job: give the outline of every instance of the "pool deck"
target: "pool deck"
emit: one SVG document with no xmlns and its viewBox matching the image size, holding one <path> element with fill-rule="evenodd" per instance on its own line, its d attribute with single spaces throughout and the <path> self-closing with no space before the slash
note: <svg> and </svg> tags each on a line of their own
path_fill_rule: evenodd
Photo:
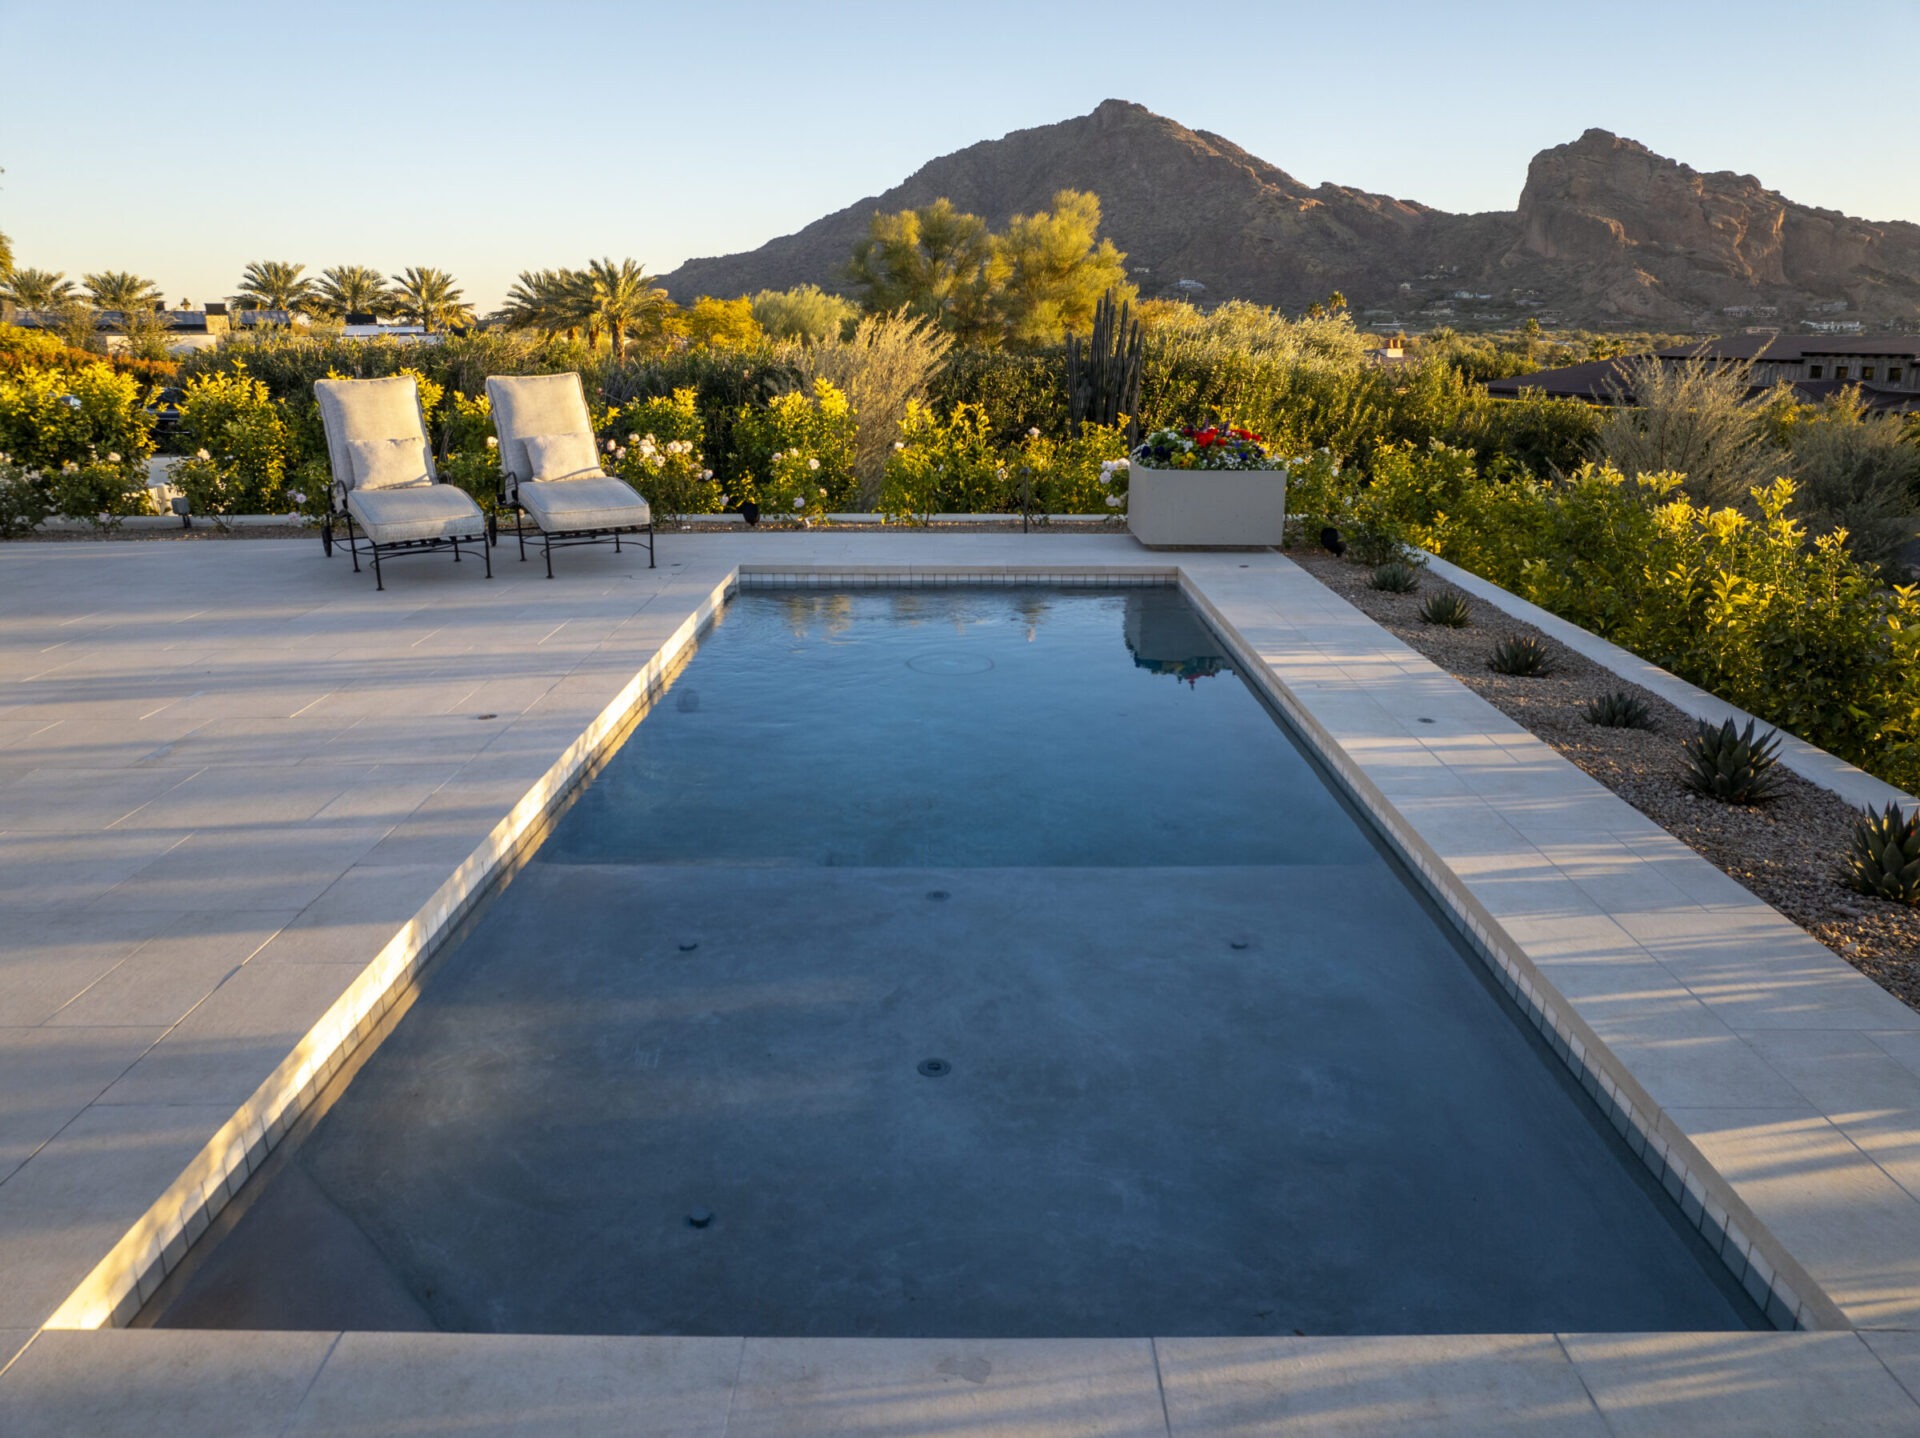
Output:
<svg viewBox="0 0 1920 1438">
<path fill-rule="evenodd" d="M 665 536 L 658 570 L 606 548 L 567 551 L 554 581 L 500 549 L 494 582 L 437 557 L 394 564 L 385 594 L 309 542 L 0 545 L 0 1395 L 0 1433 L 401 1433 L 587 1433 L 1910 1433 L 1920 1429 L 1920 1018 L 1275 553 L 1151 554 L 1123 536 L 815 533 Z M 183 1332 L 115 1329 L 286 1123 L 254 1105 L 312 1095 L 342 1002 L 392 982 L 551 797 L 747 566 L 773 575 L 1011 572 L 1078 577 L 1174 569 L 1223 630 L 1264 663 L 1263 680 L 1456 908 L 1509 985 L 1749 1286 L 1798 1315 L 1802 1333 L 1326 1339 L 884 1340 L 485 1337 L 473 1335 Z"/>
</svg>

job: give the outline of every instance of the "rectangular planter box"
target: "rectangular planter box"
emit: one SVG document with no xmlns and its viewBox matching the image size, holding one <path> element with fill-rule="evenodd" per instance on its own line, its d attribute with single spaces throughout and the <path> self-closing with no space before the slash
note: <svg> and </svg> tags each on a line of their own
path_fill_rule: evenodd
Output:
<svg viewBox="0 0 1920 1438">
<path fill-rule="evenodd" d="M 1129 468 L 1127 511 L 1128 527 L 1138 541 L 1148 548 L 1265 548 L 1282 543 L 1286 504 L 1286 471 L 1157 470 L 1135 462 Z"/>
</svg>

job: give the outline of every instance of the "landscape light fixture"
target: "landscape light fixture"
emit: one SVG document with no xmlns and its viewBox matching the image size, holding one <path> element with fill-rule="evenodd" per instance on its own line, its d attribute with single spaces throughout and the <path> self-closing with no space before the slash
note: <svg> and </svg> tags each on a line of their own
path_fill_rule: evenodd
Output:
<svg viewBox="0 0 1920 1438">
<path fill-rule="evenodd" d="M 170 505 L 173 513 L 181 517 L 183 528 L 189 529 L 193 528 L 190 497 L 183 495 L 172 498 Z"/>
</svg>

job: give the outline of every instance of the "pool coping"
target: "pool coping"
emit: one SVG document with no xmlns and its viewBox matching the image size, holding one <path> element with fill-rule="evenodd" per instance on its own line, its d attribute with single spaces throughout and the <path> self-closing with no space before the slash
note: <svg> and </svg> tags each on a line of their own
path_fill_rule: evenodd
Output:
<svg viewBox="0 0 1920 1438">
<path fill-rule="evenodd" d="M 1165 560 L 1088 565 L 736 564 L 415 917 L 398 932 L 336 1004 L 49 1320 L 46 1328 L 94 1328 L 125 1321 L 278 1139 L 294 1115 L 362 1039 L 453 925 L 611 736 L 649 702 L 672 663 L 739 584 L 853 588 L 898 584 L 1175 582 L 1240 652 L 1250 678 L 1304 731 L 1448 906 L 1464 917 L 1478 947 L 1560 1052 L 1640 1140 L 1641 1157 L 1719 1226 L 1731 1251 L 1808 1327 L 1857 1327 L 1763 1221 L 1763 1213 L 1712 1167 L 1682 1120 L 1664 1110 L 1528 953 L 1524 929 L 1450 863 L 1444 835 L 1431 842 L 1395 795 L 1389 749 L 1441 737 L 1414 735 L 1378 702 L 1356 720 L 1350 700 L 1398 681 L 1411 681 L 1426 701 L 1450 685 L 1456 712 L 1467 692 L 1289 563 L 1281 565 L 1279 585 L 1361 645 L 1329 652 L 1275 612 L 1274 597 L 1247 594 L 1229 557 Z M 1530 753 L 1529 737 L 1475 699 L 1447 739 L 1478 738 L 1564 783 L 1565 760 Z M 1729 881 L 1713 893 L 1718 905 L 1761 910 L 1779 926 L 1793 927 Z M 1910 1327 L 1920 1293 L 1907 1281 L 1896 1313 L 1862 1313 Z M 1663 868 L 1709 865 L 1688 852 L 1658 856 Z M 1856 984 L 1880 992 L 1836 957 L 1818 950 Z M 1273 588 L 1276 571 L 1263 565 L 1255 578 Z M 1910 1247 L 1920 1248 L 1920 1222 L 1913 1223 Z M 1893 1029 L 1920 1031 L 1911 1015 Z M 1553 863 L 1535 847 L 1527 862 Z M 1733 1200 L 1711 1210 L 1708 1199 Z"/>
</svg>

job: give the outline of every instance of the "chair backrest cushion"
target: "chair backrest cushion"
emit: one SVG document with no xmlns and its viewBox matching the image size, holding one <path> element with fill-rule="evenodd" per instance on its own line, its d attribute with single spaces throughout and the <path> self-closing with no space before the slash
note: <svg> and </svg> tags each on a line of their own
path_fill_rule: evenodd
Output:
<svg viewBox="0 0 1920 1438">
<path fill-rule="evenodd" d="M 568 372 L 553 375 L 489 377 L 486 382 L 499 445 L 502 472 L 520 481 L 533 478 L 533 468 L 525 441 L 530 437 L 582 434 L 592 437 L 592 424 L 579 374 Z"/>
<path fill-rule="evenodd" d="M 528 457 L 529 471 L 525 478 L 534 481 L 549 481 L 585 474 L 598 474 L 600 470 L 594 438 L 590 432 L 553 435 L 530 435 L 522 438 Z"/>
<path fill-rule="evenodd" d="M 355 477 L 353 489 L 366 491 L 427 485 L 433 482 L 427 467 L 427 447 L 416 438 L 352 439 L 348 446 Z"/>
<path fill-rule="evenodd" d="M 417 385 L 411 375 L 367 380 L 331 379 L 316 381 L 314 387 L 328 444 L 330 464 L 334 480 L 345 492 L 359 487 L 360 477 L 353 450 L 354 442 L 403 440 L 418 444 L 420 467 L 412 471 L 416 479 L 423 470 L 428 481 L 438 478 L 426 434 Z M 413 468 L 410 456 L 401 467 Z"/>
</svg>

